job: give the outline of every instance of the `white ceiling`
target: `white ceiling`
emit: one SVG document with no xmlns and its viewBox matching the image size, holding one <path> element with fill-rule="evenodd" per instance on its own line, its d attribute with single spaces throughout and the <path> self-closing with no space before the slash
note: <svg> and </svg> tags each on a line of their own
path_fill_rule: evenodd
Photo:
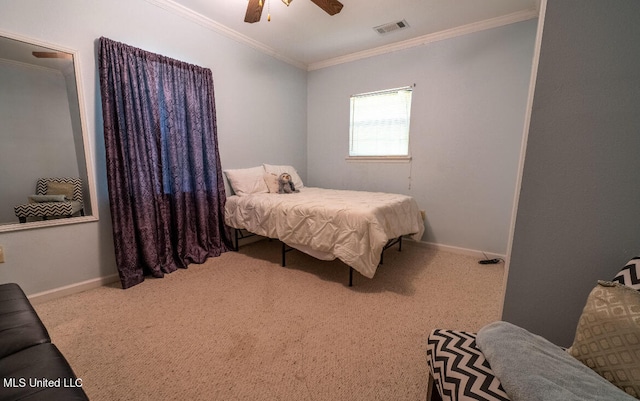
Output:
<svg viewBox="0 0 640 401">
<path fill-rule="evenodd" d="M 416 40 L 461 27 L 479 25 L 487 21 L 499 20 L 507 23 L 532 18 L 536 15 L 538 0 L 339 0 L 345 5 L 339 14 L 330 16 L 309 0 L 293 0 L 289 8 L 280 0 L 266 0 L 261 21 L 251 24 L 243 22 L 248 0 L 146 0 L 149 2 L 191 18 L 202 24 L 249 44 L 293 64 L 310 69 L 323 63 L 356 54 Z M 383 35 L 378 34 L 373 28 L 377 26 L 405 19 L 410 27 Z M 271 21 L 267 22 L 267 9 L 271 15 Z"/>
</svg>

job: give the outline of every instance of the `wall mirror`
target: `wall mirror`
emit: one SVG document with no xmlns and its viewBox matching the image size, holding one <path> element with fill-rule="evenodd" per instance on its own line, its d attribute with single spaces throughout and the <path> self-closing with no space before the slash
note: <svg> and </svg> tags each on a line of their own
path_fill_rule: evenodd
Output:
<svg viewBox="0 0 640 401">
<path fill-rule="evenodd" d="M 88 138 L 85 123 L 85 117 L 77 55 L 75 51 L 0 31 L 0 232 L 93 221 L 97 221 L 97 200 Z M 31 203 L 45 203 L 45 198 L 32 196 L 41 193 L 36 187 L 39 179 L 52 177 L 79 178 L 83 212 L 74 212 L 71 217 L 52 214 L 48 216 L 28 216 L 22 224 L 15 211 L 15 206 Z M 53 201 L 61 202 L 59 195 Z"/>
</svg>

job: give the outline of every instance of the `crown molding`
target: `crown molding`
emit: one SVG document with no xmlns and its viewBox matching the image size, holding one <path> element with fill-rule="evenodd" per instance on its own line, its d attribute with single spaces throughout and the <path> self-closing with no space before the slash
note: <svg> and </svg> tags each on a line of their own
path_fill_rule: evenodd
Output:
<svg viewBox="0 0 640 401">
<path fill-rule="evenodd" d="M 462 26 L 375 48 L 317 62 L 308 64 L 292 59 L 281 54 L 276 50 L 266 45 L 198 13 L 171 0 L 145 0 L 146 2 L 185 18 L 195 23 L 238 42 L 303 70 L 311 71 L 362 59 L 407 49 L 480 31 L 499 27 L 531 19 L 538 18 L 538 8 L 525 10 L 486 20 Z"/>
<path fill-rule="evenodd" d="M 248 46 L 268 55 L 292 65 L 303 70 L 307 70 L 307 65 L 303 63 L 280 54 L 274 49 L 266 45 L 217 22 L 171 0 L 144 0 L 147 2 L 175 14 L 185 18 L 195 23 L 240 43 Z"/>
<path fill-rule="evenodd" d="M 334 58 L 309 64 L 306 69 L 310 71 L 371 57 L 411 48 L 435 42 L 503 26 L 536 18 L 538 17 L 538 9 L 529 9 L 482 21 L 477 22 L 454 28 L 387 45 Z"/>
</svg>

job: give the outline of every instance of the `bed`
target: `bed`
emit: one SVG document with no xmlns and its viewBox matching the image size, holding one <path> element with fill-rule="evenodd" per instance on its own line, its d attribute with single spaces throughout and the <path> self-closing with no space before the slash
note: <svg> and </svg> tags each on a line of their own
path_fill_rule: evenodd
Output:
<svg viewBox="0 0 640 401">
<path fill-rule="evenodd" d="M 394 241 L 400 241 L 403 235 L 420 241 L 424 230 L 424 223 L 416 201 L 410 195 L 305 187 L 292 166 L 264 165 L 256 168 L 224 171 L 235 193 L 227 198 L 225 209 L 225 221 L 228 226 L 251 233 L 279 240 L 288 246 L 322 260 L 332 260 L 337 258 L 350 267 L 350 285 L 352 269 L 366 277 L 373 278 L 380 262 L 383 250 Z M 282 172 L 292 174 L 297 193 L 279 194 L 270 179 Z"/>
</svg>

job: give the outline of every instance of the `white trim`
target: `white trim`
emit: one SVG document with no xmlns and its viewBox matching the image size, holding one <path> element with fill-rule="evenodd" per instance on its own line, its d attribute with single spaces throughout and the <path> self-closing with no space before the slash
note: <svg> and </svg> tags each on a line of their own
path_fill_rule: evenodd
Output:
<svg viewBox="0 0 640 401">
<path fill-rule="evenodd" d="M 535 9 L 529 9 L 498 17 L 493 18 L 438 32 L 399 42 L 330 59 L 309 64 L 306 70 L 311 71 L 353 61 L 406 49 L 460 36 L 485 30 L 499 27 L 536 18 L 539 12 Z"/>
<path fill-rule="evenodd" d="M 41 303 L 59 298 L 93 289 L 116 282 L 119 280 L 118 274 L 111 275 L 85 281 L 34 294 L 28 296 L 29 300 L 34 304 Z"/>
<path fill-rule="evenodd" d="M 415 86 L 415 84 L 411 84 L 413 85 L 408 85 L 401 87 L 389 89 L 380 90 L 369 92 L 351 95 L 351 97 L 359 97 L 372 96 L 384 94 L 389 94 L 398 92 L 403 91 L 412 91 Z"/>
<path fill-rule="evenodd" d="M 87 183 L 90 197 L 89 202 L 91 209 L 91 217 L 98 221 L 99 219 L 98 194 L 96 180 L 94 170 L 95 159 L 92 145 L 93 141 L 90 140 L 87 122 L 88 118 L 84 95 L 85 95 L 81 70 L 80 59 L 79 55 L 77 51 L 72 51 L 74 72 L 79 110 L 79 114 L 83 141 L 83 147 L 86 167 Z"/>
<path fill-rule="evenodd" d="M 17 231 L 31 229 L 66 225 L 90 222 L 95 222 L 99 220 L 97 216 L 79 216 L 70 218 L 66 217 L 23 223 L 18 223 L 0 224 L 0 233 L 5 232 Z"/>
<path fill-rule="evenodd" d="M 246 45 L 303 70 L 307 68 L 307 65 L 303 63 L 280 54 L 274 49 L 264 44 L 234 30 L 186 7 L 171 0 L 144 0 L 149 3 L 192 21 L 193 22 L 213 31 L 223 35 L 233 40 Z"/>
<path fill-rule="evenodd" d="M 344 158 L 348 163 L 360 162 L 364 162 L 369 163 L 373 162 L 392 163 L 406 163 L 411 162 L 412 159 L 411 156 L 348 156 Z"/>
<path fill-rule="evenodd" d="M 11 32 L 0 30 L 0 36 L 38 46 L 48 48 L 54 50 L 71 54 L 73 63 L 73 69 L 75 80 L 78 105 L 78 111 L 80 120 L 82 141 L 84 154 L 84 164 L 87 177 L 87 183 L 90 198 L 89 203 L 91 207 L 91 215 L 69 218 L 61 218 L 42 221 L 10 224 L 0 224 L 0 232 L 6 232 L 45 227 L 80 223 L 87 222 L 94 222 L 99 220 L 98 201 L 98 197 L 96 184 L 93 167 L 94 163 L 92 142 L 90 139 L 87 124 L 87 118 L 81 74 L 80 59 L 78 51 L 65 47 Z"/>
<path fill-rule="evenodd" d="M 504 303 L 506 296 L 507 285 L 516 223 L 517 214 L 521 189 L 528 138 L 536 84 L 541 47 L 543 34 L 547 0 L 540 0 L 537 32 L 535 41 L 527 104 L 520 153 L 517 178 L 515 187 L 514 202 L 512 208 L 507 250 L 507 256 L 505 260 L 505 272 L 503 280 L 502 299 L 499 310 L 499 316 L 503 317 Z"/>
<path fill-rule="evenodd" d="M 4 30 L 0 30 L 0 36 L 4 36 L 8 38 L 42 47 L 44 47 L 61 52 L 72 54 L 74 57 L 74 61 L 77 56 L 77 52 L 73 49 L 61 46 L 62 45 L 55 44 L 30 37 L 20 34 Z"/>
<path fill-rule="evenodd" d="M 416 241 L 409 238 L 403 238 L 403 244 L 408 243 L 420 247 L 429 249 L 433 249 L 446 252 L 468 256 L 475 257 L 479 259 L 483 259 L 488 258 L 492 259 L 494 258 L 501 259 L 505 260 L 505 255 L 477 250 L 446 245 L 433 243 L 429 242 L 420 241 Z"/>
<path fill-rule="evenodd" d="M 119 280 L 119 274 L 113 274 L 111 275 L 85 281 L 30 295 L 28 297 L 32 304 L 37 304 L 42 303 L 63 297 L 108 285 Z M 469 256 L 481 259 L 488 258 L 496 258 L 505 259 L 505 255 L 458 247 L 413 240 L 409 238 L 403 238 L 403 243 L 413 246 Z M 255 237 L 247 238 L 245 244 L 254 242 L 266 239 L 266 237 L 256 236 Z"/>
<path fill-rule="evenodd" d="M 371 57 L 451 38 L 515 23 L 535 18 L 539 15 L 537 9 L 524 10 L 506 15 L 485 20 L 407 40 L 367 50 L 308 64 L 290 58 L 281 54 L 275 49 L 236 31 L 207 17 L 171 0 L 144 0 L 149 3 L 192 21 L 193 22 L 238 42 L 246 45 L 303 70 L 311 71 L 327 67 Z"/>
</svg>

